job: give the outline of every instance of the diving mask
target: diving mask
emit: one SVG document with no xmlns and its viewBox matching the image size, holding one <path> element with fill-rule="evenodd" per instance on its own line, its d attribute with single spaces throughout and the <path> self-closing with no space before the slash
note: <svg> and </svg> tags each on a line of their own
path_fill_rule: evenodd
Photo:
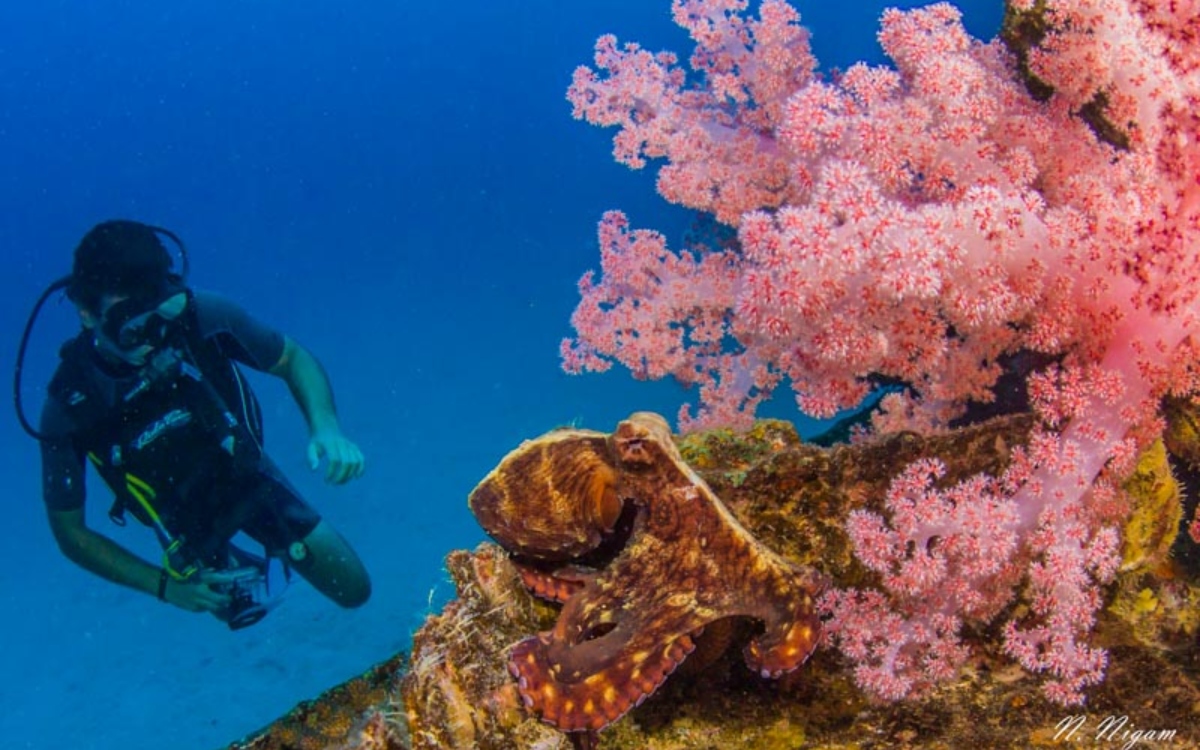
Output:
<svg viewBox="0 0 1200 750">
<path fill-rule="evenodd" d="M 189 294 L 184 290 L 170 294 L 148 309 L 144 301 L 133 298 L 126 298 L 115 303 L 105 311 L 98 331 L 108 343 L 123 352 L 133 352 L 145 348 L 153 349 L 162 345 L 169 335 L 175 323 L 187 307 Z"/>
</svg>

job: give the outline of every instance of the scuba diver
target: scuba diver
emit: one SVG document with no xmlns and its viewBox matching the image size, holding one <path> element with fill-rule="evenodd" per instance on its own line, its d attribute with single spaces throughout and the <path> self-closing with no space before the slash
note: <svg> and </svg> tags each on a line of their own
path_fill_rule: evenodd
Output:
<svg viewBox="0 0 1200 750">
<path fill-rule="evenodd" d="M 313 355 L 287 336 L 265 325 L 229 300 L 187 287 L 188 256 L 184 244 L 169 230 L 132 221 L 114 219 L 91 228 L 75 249 L 71 274 L 53 283 L 36 303 L 20 345 L 15 376 L 16 410 L 23 427 L 41 443 L 43 495 L 53 536 L 64 556 L 88 571 L 188 611 L 212 613 L 235 629 L 254 624 L 279 600 L 275 571 L 296 572 L 336 604 L 350 609 L 364 604 L 371 594 L 368 573 L 352 548 L 296 491 L 264 451 L 260 407 L 238 365 L 273 374 L 287 383 L 309 427 L 308 459 L 313 470 L 326 460 L 326 481 L 340 485 L 363 474 L 364 455 L 340 430 L 328 377 Z M 34 322 L 48 297 L 61 289 L 76 307 L 83 330 L 61 347 L 59 364 L 49 384 L 39 427 L 33 428 L 22 411 L 20 383 L 24 354 Z M 87 525 L 85 518 L 85 469 L 88 462 L 116 497 L 108 516 L 122 526 L 129 514 L 153 530 L 163 547 L 162 565 L 151 564 Z M 240 548 L 231 541 L 240 531 L 263 546 L 262 557 Z M 162 237 L 176 245 L 182 260 L 178 274 Z"/>
</svg>

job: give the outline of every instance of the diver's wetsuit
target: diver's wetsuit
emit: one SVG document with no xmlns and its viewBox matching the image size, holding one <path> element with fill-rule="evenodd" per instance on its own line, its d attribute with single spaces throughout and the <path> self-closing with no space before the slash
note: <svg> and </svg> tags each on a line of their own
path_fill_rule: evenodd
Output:
<svg viewBox="0 0 1200 750">
<path fill-rule="evenodd" d="M 77 510 L 85 506 L 85 461 L 90 457 L 125 507 L 141 519 L 140 508 L 128 498 L 130 492 L 153 497 L 152 504 L 171 534 L 185 537 L 189 550 L 204 564 L 223 568 L 226 543 L 239 529 L 260 542 L 271 555 L 283 555 L 290 545 L 309 535 L 321 518 L 299 495 L 265 453 L 256 450 L 251 467 L 238 469 L 188 413 L 200 413 L 175 387 L 144 399 L 144 409 L 119 418 L 121 403 L 105 408 L 97 430 L 79 424 L 70 405 L 80 395 L 71 388 L 55 388 L 53 380 L 41 420 L 41 432 L 54 437 L 42 443 L 43 497 L 49 511 Z M 231 412 L 256 425 L 260 418 L 257 404 L 234 361 L 263 372 L 280 360 L 285 342 L 282 334 L 254 319 L 240 307 L 217 295 L 196 292 L 192 297 L 189 340 L 207 353 L 205 374 Z M 83 371 L 104 384 L 130 382 L 135 375 L 130 368 L 114 368 L 88 345 L 67 345 L 55 379 L 72 380 L 66 375 Z M 120 445 L 106 445 L 113 437 L 104 433 L 123 428 L 136 419 L 145 425 L 135 440 L 124 444 L 125 456 L 140 452 L 141 458 L 122 459 Z M 68 368 L 69 359 L 84 360 L 82 370 Z"/>
</svg>

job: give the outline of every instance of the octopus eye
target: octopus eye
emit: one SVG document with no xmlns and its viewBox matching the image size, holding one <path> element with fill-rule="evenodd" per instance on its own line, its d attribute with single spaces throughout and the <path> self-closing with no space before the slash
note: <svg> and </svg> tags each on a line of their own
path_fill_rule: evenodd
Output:
<svg viewBox="0 0 1200 750">
<path fill-rule="evenodd" d="M 584 642 L 600 638 L 614 630 L 617 624 L 613 623 L 605 622 L 595 625 L 585 631 L 582 635 L 580 642 Z"/>
</svg>

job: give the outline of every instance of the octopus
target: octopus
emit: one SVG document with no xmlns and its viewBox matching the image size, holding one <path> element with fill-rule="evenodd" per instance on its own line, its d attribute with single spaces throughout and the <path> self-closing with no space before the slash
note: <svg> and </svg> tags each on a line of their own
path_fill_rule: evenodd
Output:
<svg viewBox="0 0 1200 750">
<path fill-rule="evenodd" d="M 642 411 L 621 422 L 612 434 L 580 429 L 560 429 L 520 444 L 469 495 L 469 506 L 486 532 L 509 552 L 532 594 L 563 604 L 552 629 L 526 638 L 511 648 L 508 665 L 526 709 L 543 721 L 563 731 L 592 737 L 652 695 L 690 654 L 706 627 L 735 618 L 752 618 L 760 627 L 742 651 L 747 666 L 764 678 L 776 678 L 803 665 L 819 641 L 821 625 L 813 604 L 822 584 L 818 573 L 789 562 L 754 539 L 678 452 L 663 417 Z"/>
</svg>

